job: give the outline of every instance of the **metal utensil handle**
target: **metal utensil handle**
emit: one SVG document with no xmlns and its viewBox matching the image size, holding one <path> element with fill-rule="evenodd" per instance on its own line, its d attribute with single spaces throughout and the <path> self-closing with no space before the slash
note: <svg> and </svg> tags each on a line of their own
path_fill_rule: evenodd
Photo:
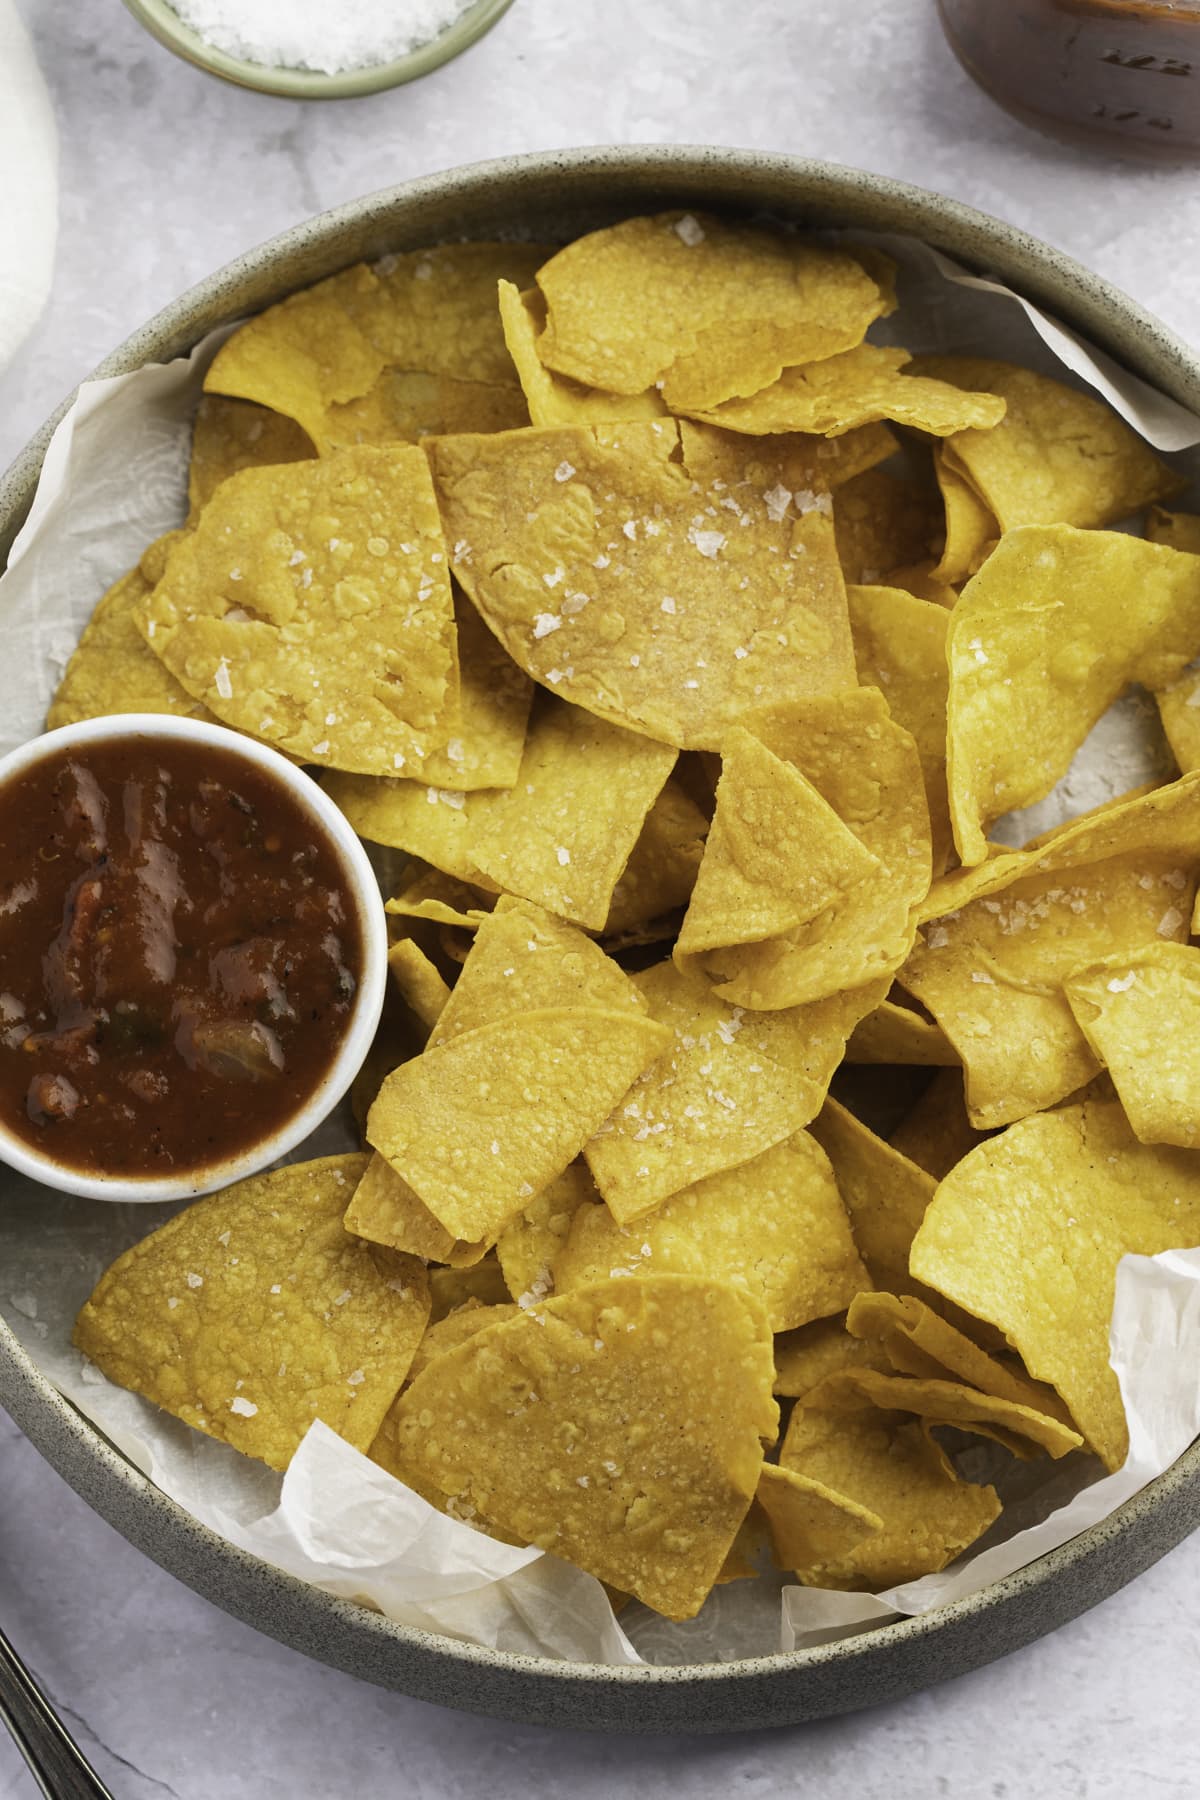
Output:
<svg viewBox="0 0 1200 1800">
<path fill-rule="evenodd" d="M 6 1635 L 0 1630 L 0 1714 L 46 1800 L 114 1800 L 110 1792 L 97 1775 L 30 1674 Z"/>
</svg>

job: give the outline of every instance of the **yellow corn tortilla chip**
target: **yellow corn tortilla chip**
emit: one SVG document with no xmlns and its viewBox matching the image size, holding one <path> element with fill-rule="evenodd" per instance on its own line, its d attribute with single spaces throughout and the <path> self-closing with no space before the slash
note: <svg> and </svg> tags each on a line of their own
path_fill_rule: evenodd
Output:
<svg viewBox="0 0 1200 1800">
<path fill-rule="evenodd" d="M 472 809 L 480 796 L 401 777 L 351 774 L 332 769 L 322 775 L 321 786 L 339 808 L 359 836 L 371 842 L 410 852 L 457 882 L 479 886 L 492 886 L 476 867 L 472 854 Z M 441 922 L 460 923 L 458 918 Z"/>
<path fill-rule="evenodd" d="M 879 862 L 802 773 L 741 728 L 727 733 L 714 817 L 693 891 L 674 952 L 682 967 L 707 952 L 767 940 L 822 917 L 838 907 L 857 886 L 880 872 Z"/>
<path fill-rule="evenodd" d="M 1000 1513 L 1000 1501 L 994 1489 L 961 1481 L 924 1423 L 903 1414 L 875 1407 L 854 1385 L 855 1375 L 833 1376 L 795 1405 L 780 1454 L 779 1466 L 804 1476 L 882 1520 L 882 1529 L 842 1555 L 796 1571 L 803 1581 L 816 1585 L 853 1590 L 880 1590 L 939 1570 L 982 1535 Z"/>
<path fill-rule="evenodd" d="M 537 288 L 521 293 L 511 282 L 499 282 L 498 301 L 505 340 L 524 393 L 529 419 L 536 426 L 582 425 L 616 420 L 645 419 L 662 416 L 667 409 L 658 390 L 652 386 L 640 393 L 612 394 L 555 373 L 541 360 L 538 345 L 545 328 L 547 306 Z"/>
<path fill-rule="evenodd" d="M 1195 1148 L 1200 1134 L 1200 1065 L 1195 1048 L 1200 1039 L 1200 949 L 1177 941 L 1148 943 L 1127 957 L 1115 956 L 1069 977 L 1063 984 L 1067 1000 L 1091 1048 L 1109 1072 L 1133 1130 L 1141 1141 Z"/>
<path fill-rule="evenodd" d="M 1084 1438 L 1111 1471 L 1124 1462 L 1128 1439 L 1118 1382 L 1108 1360 L 1108 1338 L 1117 1265 L 1123 1254 L 1151 1255 L 1200 1242 L 1200 1166 L 1188 1150 L 1139 1144 L 1117 1102 L 1087 1102 L 1024 1119 L 974 1151 L 942 1182 L 912 1247 L 913 1273 L 967 1310 L 1001 1328 L 1031 1376 L 1055 1388 Z"/>
<path fill-rule="evenodd" d="M 841 1311 L 870 1280 L 857 1251 L 828 1158 L 807 1132 L 800 1131 L 740 1167 L 720 1172 L 672 1196 L 648 1216 L 623 1227 L 604 1206 L 582 1207 L 573 1217 L 567 1242 L 552 1263 L 555 1292 L 610 1278 L 672 1273 L 695 1274 L 741 1287 L 765 1308 L 773 1332 L 784 1331 Z"/>
<path fill-rule="evenodd" d="M 411 864 L 402 888 L 384 904 L 388 913 L 407 919 L 451 926 L 466 931 L 473 931 L 495 904 L 497 896 L 463 880 L 458 880 L 435 868 L 420 870 L 419 864 Z"/>
<path fill-rule="evenodd" d="M 911 735 L 918 749 L 931 824 L 933 873 L 943 871 L 953 848 L 946 775 L 946 710 L 949 678 L 946 653 L 949 619 L 944 607 L 895 586 L 848 585 L 847 596 L 859 683 L 882 691 L 893 720 Z"/>
<path fill-rule="evenodd" d="M 139 564 L 116 581 L 98 602 L 61 679 L 46 717 L 47 730 L 118 712 L 149 712 L 212 720 L 206 708 L 178 683 L 147 645 L 136 623 L 136 611 L 155 586 Z M 164 553 L 183 534 L 174 531 L 157 541 Z"/>
<path fill-rule="evenodd" d="M 409 1370 L 408 1383 L 414 1382 L 435 1359 L 467 1342 L 480 1331 L 518 1316 L 519 1309 L 514 1302 L 483 1304 L 475 1300 L 468 1300 L 453 1312 L 429 1325 L 418 1347 Z M 372 1445 L 373 1460 L 385 1461 L 384 1457 L 374 1457 L 375 1445 Z"/>
<path fill-rule="evenodd" d="M 979 865 L 987 856 L 986 826 L 1001 814 L 1027 805 L 1049 793 L 1102 713 L 1131 682 L 1159 689 L 1176 677 L 1200 646 L 1200 559 L 1120 534 L 1054 526 L 1009 531 L 961 596 L 949 632 L 948 769 L 951 815 L 963 865 Z"/>
<path fill-rule="evenodd" d="M 831 1097 L 809 1128 L 829 1157 L 859 1251 L 874 1286 L 890 1292 L 914 1292 L 909 1273 L 909 1250 L 936 1188 L 935 1180 L 876 1135 Z"/>
<path fill-rule="evenodd" d="M 1084 528 L 1105 526 L 1181 489 L 1183 482 L 1103 400 L 1028 369 L 991 359 L 962 356 L 926 356 L 916 360 L 919 372 L 965 388 L 987 391 L 1003 398 L 1007 410 L 992 430 L 967 429 L 948 438 L 944 447 L 947 464 L 967 480 L 1006 532 L 1021 525 L 1071 525 Z"/>
<path fill-rule="evenodd" d="M 784 370 L 778 379 L 744 399 L 736 398 L 714 406 L 677 403 L 676 410 L 705 423 L 754 436 L 784 433 L 814 433 L 833 438 L 873 422 L 888 421 L 942 438 L 969 428 L 988 429 L 1004 416 L 1004 400 L 990 394 L 966 392 L 943 381 L 904 371 L 912 356 L 903 348 L 862 343 L 837 355 Z"/>
<path fill-rule="evenodd" d="M 493 1251 L 481 1261 L 471 1266 L 433 1268 L 429 1270 L 431 1301 L 430 1324 L 434 1323 L 470 1303 L 486 1306 L 508 1303 L 512 1297 L 505 1284 L 496 1255 Z"/>
<path fill-rule="evenodd" d="M 567 1006 L 646 1015 L 646 1001 L 634 982 L 601 948 L 579 930 L 529 902 L 502 897 L 495 912 L 481 920 L 458 981 L 432 1033 L 431 1048 L 447 1043 L 464 1032 L 478 1029 L 524 1013 Z"/>
<path fill-rule="evenodd" d="M 201 397 L 194 422 L 188 481 L 189 523 L 193 523 L 221 481 L 244 468 L 284 464 L 311 459 L 318 453 L 311 439 L 295 420 L 256 403 L 209 392 Z"/>
<path fill-rule="evenodd" d="M 1171 512 L 1157 505 L 1149 508 L 1145 521 L 1145 535 L 1150 541 L 1165 544 L 1178 550 L 1200 555 L 1200 515 L 1183 512 Z"/>
<path fill-rule="evenodd" d="M 425 1327 L 431 1303 L 425 1273 L 418 1261 L 376 1250 L 345 1232 L 341 1215 L 367 1160 L 360 1155 L 342 1155 L 287 1167 L 242 1181 L 187 1208 L 120 1256 L 102 1278 L 77 1318 L 73 1341 L 112 1381 L 136 1391 L 192 1426 L 282 1471 L 313 1420 L 319 1419 L 361 1451 L 369 1446 L 407 1370 Z"/>
<path fill-rule="evenodd" d="M 1082 1446 L 1083 1440 L 1077 1431 L 1040 1411 L 972 1389 L 960 1382 L 934 1378 L 919 1378 L 862 1369 L 848 1375 L 845 1382 L 882 1409 L 912 1413 L 930 1424 L 951 1426 L 993 1439 L 1024 1460 L 1043 1452 L 1057 1459 Z"/>
<path fill-rule="evenodd" d="M 879 1515 L 794 1470 L 766 1463 L 761 1473 L 755 1500 L 768 1519 L 774 1561 L 779 1567 L 800 1573 L 803 1580 L 815 1579 L 826 1566 L 841 1567 L 861 1543 L 882 1533 L 883 1521 Z"/>
<path fill-rule="evenodd" d="M 1005 1364 L 914 1295 L 875 1292 L 858 1295 L 847 1310 L 846 1328 L 854 1337 L 875 1343 L 884 1352 L 886 1371 L 921 1379 L 956 1382 L 979 1392 L 1046 1416 L 1063 1424 L 1069 1424 L 1067 1412 L 1054 1390 Z M 882 1367 L 874 1362 L 864 1366 Z"/>
<path fill-rule="evenodd" d="M 515 786 L 489 795 L 469 811 L 470 858 L 486 880 L 597 931 L 605 927 L 617 882 L 677 757 L 673 749 L 559 701 L 548 700 L 532 719 Z"/>
<path fill-rule="evenodd" d="M 220 348 L 204 379 L 204 391 L 254 402 L 294 420 L 320 450 L 326 448 L 326 416 L 330 406 L 367 394 L 389 360 L 372 338 L 373 323 L 383 295 L 378 281 L 366 265 L 359 264 L 288 297 L 242 325 Z"/>
<path fill-rule="evenodd" d="M 343 1217 L 346 1230 L 361 1238 L 422 1259 L 464 1268 L 480 1263 L 490 1245 L 486 1240 L 462 1241 L 446 1230 L 404 1180 L 378 1152 L 372 1155 Z"/>
<path fill-rule="evenodd" d="M 479 242 L 450 244 L 386 256 L 373 266 L 379 295 L 370 326 L 389 365 L 475 383 L 509 384 L 514 380 L 497 304 L 497 284 L 504 280 L 525 288 L 553 250 L 548 246 L 526 243 Z"/>
<path fill-rule="evenodd" d="M 555 1261 L 566 1240 L 577 1212 L 595 1205 L 599 1196 L 585 1163 L 581 1161 L 571 1165 L 509 1223 L 497 1240 L 496 1252 L 508 1289 L 524 1304 L 543 1300 L 556 1290 L 557 1285 L 553 1271 Z"/>
<path fill-rule="evenodd" d="M 633 932 L 687 904 L 695 884 L 709 827 L 709 817 L 701 811 L 675 774 L 669 777 L 645 818 L 642 829 L 614 889 L 604 929 L 606 936 Z"/>
<path fill-rule="evenodd" d="M 778 1396 L 799 1398 L 821 1385 L 830 1375 L 839 1374 L 848 1369 L 862 1367 L 890 1371 L 891 1365 L 877 1340 L 851 1336 L 846 1329 L 845 1314 L 817 1320 L 796 1330 L 777 1335 L 775 1341 L 776 1373 L 774 1391 Z"/>
<path fill-rule="evenodd" d="M 960 1068 L 959 1057 L 939 1025 L 906 1007 L 885 1001 L 855 1026 L 846 1048 L 846 1061 L 854 1063 L 876 1063 Z"/>
<path fill-rule="evenodd" d="M 910 911 L 928 892 L 931 870 L 931 835 L 920 761 L 915 741 L 891 719 L 881 692 L 869 687 L 761 710 L 750 715 L 747 726 L 777 755 L 794 764 L 881 865 L 847 890 L 842 901 L 811 922 L 765 940 L 707 954 L 703 964 L 722 999 L 758 1010 L 775 1010 L 814 1001 L 893 973 L 906 957 L 914 937 Z"/>
<path fill-rule="evenodd" d="M 874 468 L 860 474 L 836 489 L 833 513 L 838 555 L 847 584 L 879 583 L 894 568 L 928 559 L 941 544 L 942 528 L 935 494 L 925 484 L 893 474 L 886 469 Z"/>
<path fill-rule="evenodd" d="M 399 1398 L 390 1419 L 398 1465 L 447 1497 L 453 1508 L 523 1542 L 551 1551 L 673 1618 L 693 1617 L 713 1585 L 753 1498 L 762 1466 L 761 1441 L 777 1429 L 769 1335 L 760 1314 L 734 1289 L 682 1276 L 605 1283 L 543 1302 L 436 1358 Z"/>
<path fill-rule="evenodd" d="M 1128 956 L 1149 943 L 1186 940 L 1195 891 L 1200 809 L 1195 776 L 1085 820 L 1034 851 L 999 856 L 974 872 L 974 891 L 950 877 L 938 902 L 945 915 L 924 923 L 900 979 L 941 1025 L 965 1065 L 967 1114 L 978 1129 L 998 1127 L 1064 1099 L 1093 1077 L 1101 1067 L 1060 988 L 1066 977 L 1111 955 Z"/>
<path fill-rule="evenodd" d="M 389 970 L 400 996 L 422 1026 L 428 1031 L 433 1030 L 450 997 L 450 989 L 435 965 L 411 938 L 402 938 L 392 945 L 388 953 Z"/>
<path fill-rule="evenodd" d="M 1181 772 L 1190 772 L 1200 767 L 1200 669 L 1189 667 L 1172 684 L 1154 694 L 1163 729 L 1173 756 Z"/>
<path fill-rule="evenodd" d="M 966 1110 L 962 1067 L 939 1069 L 922 1095 L 889 1137 L 892 1148 L 939 1180 L 986 1136 L 972 1126 Z"/>
<path fill-rule="evenodd" d="M 664 420 L 432 440 L 428 447 L 456 575 L 512 658 L 541 684 L 603 718 L 675 746 L 720 749 L 725 732 L 751 704 L 853 685 L 853 652 L 826 498 L 792 482 L 788 446 L 747 444 L 726 435 Z"/>
<path fill-rule="evenodd" d="M 516 428 L 529 423 L 528 408 L 516 384 L 463 379 L 421 370 L 385 368 L 364 395 L 327 408 L 323 443 L 326 451 L 368 444 L 419 443 L 428 436 L 470 432 L 491 432 Z"/>
<path fill-rule="evenodd" d="M 245 469 L 220 485 L 193 531 L 171 548 L 163 578 L 137 611 L 138 627 L 171 673 L 218 718 L 311 762 L 373 774 L 390 774 L 415 752 L 444 744 L 457 704 L 456 632 L 440 525 L 424 454 L 413 447 L 343 451 L 335 457 L 281 468 Z"/>
<path fill-rule="evenodd" d="M 1001 535 L 999 522 L 968 479 L 948 459 L 940 445 L 934 452 L 934 467 L 945 515 L 943 552 L 930 573 L 933 579 L 951 584 L 964 581 L 977 571 Z"/>
<path fill-rule="evenodd" d="M 394 1070 L 383 1085 L 367 1119 L 367 1139 L 405 1179 L 448 1232 L 463 1240 L 491 1239 L 576 1157 L 636 1078 L 663 1053 L 670 1041 L 669 1031 L 629 1009 L 624 1014 L 592 1008 L 550 1008 L 519 1014 L 496 1024 L 464 1032 Z"/>
<path fill-rule="evenodd" d="M 820 1105 L 824 1086 L 807 1072 L 797 1051 L 788 1067 L 740 1038 L 741 1023 L 732 1009 L 710 1000 L 704 983 L 663 962 L 634 977 L 653 1017 L 672 1033 L 660 1059 L 645 1071 L 587 1145 L 584 1154 L 597 1186 L 615 1219 L 624 1224 L 649 1212 L 672 1195 L 709 1176 L 741 1166 L 806 1125 Z M 835 1064 L 841 1050 L 833 1033 L 827 1033 L 823 1045 L 827 1055 L 833 1043 Z M 826 1086 L 833 1068 L 822 1072 Z"/>
<path fill-rule="evenodd" d="M 586 235 L 560 250 L 536 275 L 549 315 L 537 349 L 546 366 L 587 385 L 630 395 L 658 385 L 672 411 L 714 406 L 734 395 L 752 394 L 777 378 L 785 365 L 825 358 L 860 343 L 869 324 L 889 308 L 889 297 L 852 253 L 821 247 L 794 235 L 694 214 L 674 212 L 634 219 Z"/>
</svg>

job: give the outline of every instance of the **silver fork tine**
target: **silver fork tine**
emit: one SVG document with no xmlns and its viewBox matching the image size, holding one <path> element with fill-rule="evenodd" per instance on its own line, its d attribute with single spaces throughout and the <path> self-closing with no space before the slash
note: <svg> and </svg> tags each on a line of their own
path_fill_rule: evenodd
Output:
<svg viewBox="0 0 1200 1800">
<path fill-rule="evenodd" d="M 113 1800 L 113 1796 L 95 1772 L 33 1678 L 6 1635 L 0 1629 L 0 1714 L 46 1800 Z"/>
</svg>

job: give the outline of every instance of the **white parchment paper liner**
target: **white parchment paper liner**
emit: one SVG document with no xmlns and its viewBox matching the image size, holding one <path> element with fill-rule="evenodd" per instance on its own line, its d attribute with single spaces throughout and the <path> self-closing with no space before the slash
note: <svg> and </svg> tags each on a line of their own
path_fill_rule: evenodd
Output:
<svg viewBox="0 0 1200 1800">
<path fill-rule="evenodd" d="M 71 1321 L 104 1266 L 174 1209 L 70 1203 L 61 1218 L 55 1201 L 11 1175 L 0 1184 L 0 1310 L 46 1375 L 161 1489 L 232 1543 L 330 1592 L 370 1604 L 397 1621 L 499 1649 L 607 1663 L 725 1661 L 827 1641 L 975 1592 L 1100 1520 L 1170 1465 L 1200 1431 L 1200 1249 L 1123 1260 L 1118 1278 L 1110 1344 L 1130 1422 L 1131 1450 L 1125 1469 L 1106 1477 L 1088 1456 L 1005 1470 L 1006 1511 L 981 1546 L 944 1573 L 874 1597 L 802 1589 L 771 1574 L 718 1589 L 697 1620 L 677 1626 L 633 1605 L 616 1621 L 601 1584 L 548 1554 L 504 1546 L 438 1513 L 319 1424 L 310 1430 L 283 1479 L 107 1383 L 70 1345 Z M 0 752 L 36 734 L 61 671 L 96 600 L 156 536 L 183 520 L 190 424 L 205 370 L 227 331 L 207 337 L 188 358 L 85 386 L 49 446 L 36 500 L 0 583 L 0 620 L 11 671 Z M 1004 357 L 1093 389 L 1193 479 L 1192 507 L 1200 484 L 1200 421 L 1016 295 L 908 239 L 875 237 L 902 264 L 902 309 L 877 332 L 917 351 L 950 350 Z M 1135 692 L 1103 719 L 1052 796 L 1004 829 L 1013 843 L 1170 768 L 1153 705 Z M 339 1120 L 321 1129 L 321 1154 L 351 1140 Z"/>
</svg>

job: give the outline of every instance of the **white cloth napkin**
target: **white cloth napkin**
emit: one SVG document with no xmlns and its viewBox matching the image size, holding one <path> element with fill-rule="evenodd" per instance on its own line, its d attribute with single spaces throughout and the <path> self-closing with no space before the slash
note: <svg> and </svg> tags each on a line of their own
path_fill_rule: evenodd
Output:
<svg viewBox="0 0 1200 1800">
<path fill-rule="evenodd" d="M 0 200 L 0 373 L 7 365 L 41 313 L 50 290 L 58 217 L 57 182 L 57 135 L 52 107 L 27 34 L 15 10 L 14 0 L 0 0 Z"/>
</svg>

